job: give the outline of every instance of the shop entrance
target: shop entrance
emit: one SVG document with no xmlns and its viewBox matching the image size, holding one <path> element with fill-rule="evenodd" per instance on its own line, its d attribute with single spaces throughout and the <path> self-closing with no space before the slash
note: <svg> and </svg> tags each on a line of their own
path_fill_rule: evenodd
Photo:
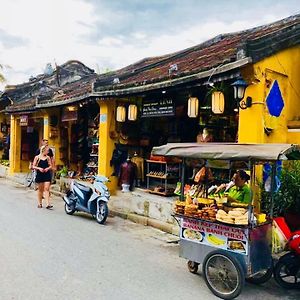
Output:
<svg viewBox="0 0 300 300">
<path fill-rule="evenodd" d="M 21 161 L 32 161 L 39 146 L 39 135 L 38 130 L 32 127 L 26 126 L 28 127 L 21 127 Z"/>
</svg>

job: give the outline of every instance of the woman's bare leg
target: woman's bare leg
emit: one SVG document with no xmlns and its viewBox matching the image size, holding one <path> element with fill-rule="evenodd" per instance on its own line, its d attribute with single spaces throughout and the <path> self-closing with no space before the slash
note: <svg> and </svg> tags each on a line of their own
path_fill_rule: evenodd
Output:
<svg viewBox="0 0 300 300">
<path fill-rule="evenodd" d="M 40 206 L 41 208 L 42 204 L 42 200 L 44 188 L 44 183 L 38 183 L 38 206 Z"/>
<path fill-rule="evenodd" d="M 49 206 L 50 204 L 49 189 L 50 191 L 50 182 L 44 182 L 44 197 L 46 201 L 46 205 Z"/>
</svg>

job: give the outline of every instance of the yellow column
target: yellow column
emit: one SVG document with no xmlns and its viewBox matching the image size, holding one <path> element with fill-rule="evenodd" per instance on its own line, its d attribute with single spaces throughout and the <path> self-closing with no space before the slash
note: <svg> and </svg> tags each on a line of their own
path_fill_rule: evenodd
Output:
<svg viewBox="0 0 300 300">
<path fill-rule="evenodd" d="M 100 107 L 100 111 L 99 134 L 99 148 L 98 167 L 98 171 L 99 175 L 104 175 L 110 178 L 111 182 L 107 184 L 112 194 L 116 191 L 117 187 L 117 177 L 110 177 L 113 172 L 113 168 L 110 166 L 110 162 L 114 148 L 114 140 L 111 139 L 109 133 L 111 129 L 115 127 L 114 114 L 114 110 L 115 102 L 110 100 L 111 101 L 100 101 L 99 99 L 98 103 Z"/>
<path fill-rule="evenodd" d="M 21 129 L 18 123 L 17 117 L 15 115 L 11 115 L 10 130 L 10 148 L 9 159 L 10 161 L 9 174 L 14 174 L 12 173 L 20 172 L 20 165 L 21 145 Z"/>
<path fill-rule="evenodd" d="M 48 115 L 44 115 L 43 120 L 44 127 L 43 128 L 43 136 L 42 138 L 49 140 L 49 119 Z"/>
<path fill-rule="evenodd" d="M 264 113 L 264 86 L 261 84 L 254 86 L 252 85 L 247 88 L 244 99 L 246 100 L 247 97 L 250 96 L 252 97 L 253 105 L 249 108 L 243 110 L 239 108 L 239 117 L 238 140 L 239 143 L 264 143 L 264 117 L 263 119 Z"/>
</svg>

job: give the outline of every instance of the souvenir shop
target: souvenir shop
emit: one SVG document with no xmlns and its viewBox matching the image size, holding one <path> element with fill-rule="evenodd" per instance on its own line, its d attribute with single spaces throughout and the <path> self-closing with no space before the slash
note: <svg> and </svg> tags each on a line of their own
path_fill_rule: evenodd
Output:
<svg viewBox="0 0 300 300">
<path fill-rule="evenodd" d="M 63 165 L 68 167 L 70 174 L 67 175 L 74 176 L 83 177 L 87 175 L 93 175 L 98 173 L 98 157 L 99 135 L 98 127 L 99 111 L 99 105 L 94 101 L 81 103 L 63 107 L 61 112 L 60 133 L 60 139 L 59 158 Z"/>
<path fill-rule="evenodd" d="M 168 143 L 219 142 L 236 142 L 238 127 L 238 115 L 235 109 L 235 101 L 224 101 L 224 93 L 220 93 L 218 100 L 212 99 L 212 93 L 208 93 L 205 87 L 188 91 L 184 90 L 164 91 L 158 91 L 149 93 L 141 99 L 134 101 L 125 101 L 120 100 L 116 102 L 116 138 L 115 149 L 112 156 L 111 163 L 114 167 L 114 173 L 119 176 L 119 185 L 124 191 L 124 185 L 131 190 L 135 187 L 140 187 L 151 193 L 166 196 L 174 195 L 174 191 L 180 175 L 179 161 L 161 157 L 151 156 L 151 151 L 154 146 L 158 146 Z M 135 174 L 128 174 L 128 168 L 133 169 L 129 163 L 136 164 Z M 225 94 L 226 100 L 232 98 L 233 94 Z"/>
</svg>

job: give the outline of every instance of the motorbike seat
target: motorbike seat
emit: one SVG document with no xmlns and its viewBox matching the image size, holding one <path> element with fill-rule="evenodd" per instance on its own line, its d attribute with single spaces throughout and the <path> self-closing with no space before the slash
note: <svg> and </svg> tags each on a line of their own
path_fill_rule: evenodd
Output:
<svg viewBox="0 0 300 300">
<path fill-rule="evenodd" d="M 84 185 L 77 182 L 74 182 L 75 186 L 84 194 L 84 198 L 89 199 L 87 198 L 91 198 L 90 197 L 93 192 L 93 190 L 89 187 Z"/>
</svg>

